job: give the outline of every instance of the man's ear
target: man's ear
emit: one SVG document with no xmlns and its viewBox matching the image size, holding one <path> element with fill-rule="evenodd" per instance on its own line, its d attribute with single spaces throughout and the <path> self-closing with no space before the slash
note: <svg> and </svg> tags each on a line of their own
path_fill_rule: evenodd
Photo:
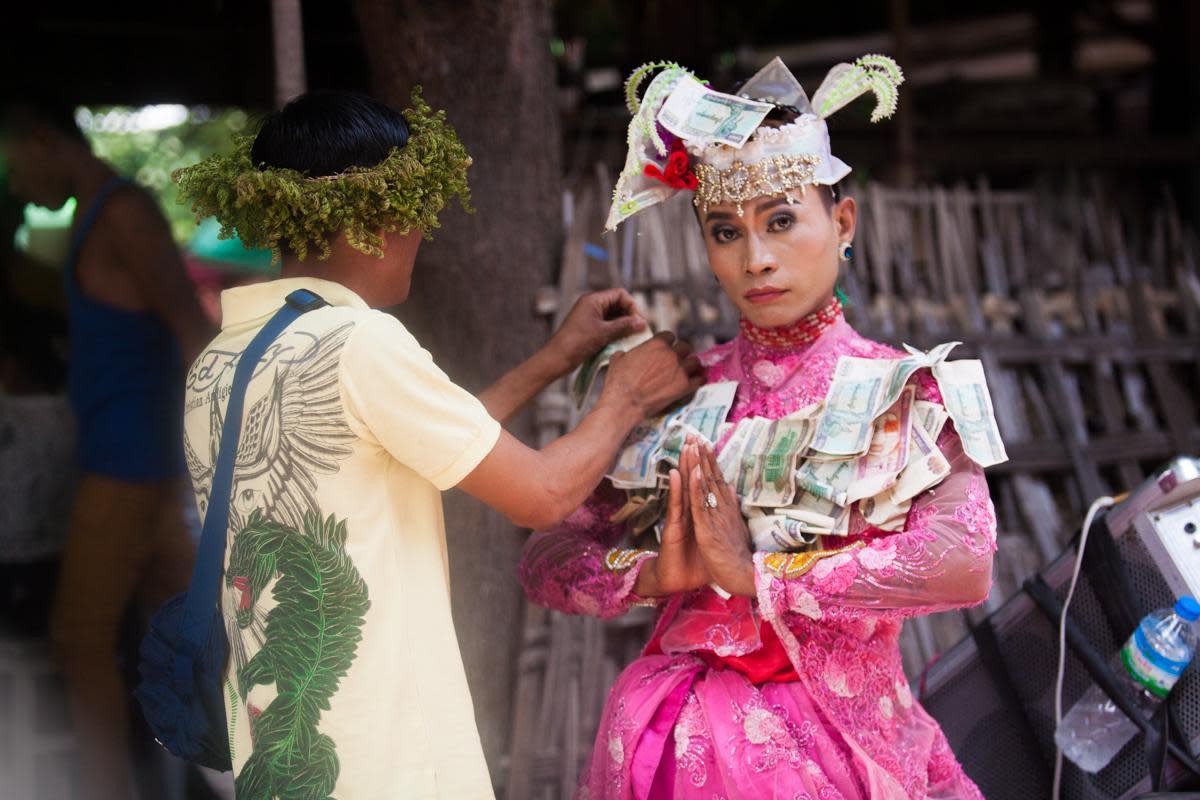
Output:
<svg viewBox="0 0 1200 800">
<path fill-rule="evenodd" d="M 847 196 L 838 201 L 835 205 L 833 211 L 833 219 L 838 232 L 839 241 L 849 242 L 853 240 L 856 229 L 857 219 L 857 204 L 855 198 Z"/>
</svg>

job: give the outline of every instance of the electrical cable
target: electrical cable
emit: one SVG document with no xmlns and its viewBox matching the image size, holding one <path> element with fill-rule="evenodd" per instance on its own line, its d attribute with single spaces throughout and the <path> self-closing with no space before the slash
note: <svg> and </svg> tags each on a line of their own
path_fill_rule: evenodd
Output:
<svg viewBox="0 0 1200 800">
<path fill-rule="evenodd" d="M 1066 657 L 1066 624 L 1068 611 L 1080 572 L 1090 529 L 1097 513 L 1103 508 L 1111 507 L 1116 502 L 1113 497 L 1103 496 L 1094 501 L 1087 512 L 1081 530 L 1077 555 L 1070 584 L 1063 603 L 1059 624 L 1058 639 L 1058 662 L 1055 689 L 1055 733 L 1062 722 L 1062 697 L 1064 684 Z M 1055 753 L 1055 764 L 1051 800 L 1059 800 L 1060 795 L 1063 760 L 1063 753 L 1056 740 Z"/>
</svg>

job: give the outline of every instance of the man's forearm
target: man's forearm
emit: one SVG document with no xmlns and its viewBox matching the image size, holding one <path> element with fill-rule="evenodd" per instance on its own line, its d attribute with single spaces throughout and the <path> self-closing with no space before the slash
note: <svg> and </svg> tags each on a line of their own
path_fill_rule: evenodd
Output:
<svg viewBox="0 0 1200 800">
<path fill-rule="evenodd" d="M 506 422 L 549 384 L 569 371 L 570 366 L 543 347 L 479 394 L 478 398 L 492 417 L 502 423 Z"/>
<path fill-rule="evenodd" d="M 589 497 L 611 467 L 627 436 L 643 418 L 643 412 L 632 404 L 619 400 L 602 399 L 574 430 L 543 448 L 538 454 L 538 471 L 541 484 L 548 490 L 552 515 L 556 521 L 566 517 Z"/>
<path fill-rule="evenodd" d="M 542 530 L 555 526 L 584 502 L 603 478 L 625 438 L 642 417 L 642 410 L 627 398 L 613 394 L 603 397 L 577 428 L 539 451 L 529 448 L 507 432 L 503 432 L 491 453 L 468 475 L 460 482 L 459 487 L 501 512 L 519 526 Z"/>
<path fill-rule="evenodd" d="M 663 337 L 657 337 L 627 353 L 613 356 L 597 405 L 572 432 L 536 451 L 504 431 L 490 453 L 459 484 L 465 491 L 503 513 L 520 526 L 541 529 L 552 527 L 582 504 L 603 478 L 630 432 L 648 415 L 695 390 L 701 382 L 697 364 L 689 364 L 680 348 Z M 553 348 L 535 355 L 480 396 L 495 419 L 508 417 L 553 378 L 562 374 L 573 359 L 565 358 L 555 365 L 555 354 L 574 350 Z"/>
</svg>

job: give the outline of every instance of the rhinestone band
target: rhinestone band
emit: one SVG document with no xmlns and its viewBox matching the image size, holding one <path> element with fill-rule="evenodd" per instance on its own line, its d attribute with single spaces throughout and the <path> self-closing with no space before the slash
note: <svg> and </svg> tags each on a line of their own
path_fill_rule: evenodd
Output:
<svg viewBox="0 0 1200 800">
<path fill-rule="evenodd" d="M 778 195 L 794 188 L 801 188 L 812 183 L 815 169 L 822 159 L 818 155 L 807 154 L 803 155 L 777 155 L 747 164 L 737 159 L 727 168 L 722 169 L 708 164 L 696 164 L 695 171 L 699 185 L 695 192 L 694 203 L 703 213 L 707 213 L 708 207 L 728 202 L 736 204 L 739 217 L 743 214 L 743 203 L 755 197 Z"/>
</svg>

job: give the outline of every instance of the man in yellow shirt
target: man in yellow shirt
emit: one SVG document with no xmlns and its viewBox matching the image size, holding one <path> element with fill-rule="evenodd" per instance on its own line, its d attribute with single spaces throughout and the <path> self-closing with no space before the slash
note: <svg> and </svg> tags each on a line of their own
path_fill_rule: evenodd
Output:
<svg viewBox="0 0 1200 800">
<path fill-rule="evenodd" d="M 244 348 L 295 288 L 309 289 L 330 305 L 303 315 L 275 341 L 249 383 L 233 481 L 221 601 L 230 643 L 226 680 L 226 709 L 238 796 L 258 798 L 307 794 L 343 798 L 492 798 L 452 621 L 440 492 L 456 485 L 525 527 L 546 528 L 558 522 L 592 493 L 635 424 L 697 388 L 700 366 L 684 345 L 662 335 L 613 360 L 598 403 L 574 431 L 539 451 L 527 447 L 499 426 L 536 393 L 609 341 L 643 326 L 626 292 L 586 295 L 548 345 L 476 398 L 451 382 L 398 320 L 373 309 L 405 301 L 420 239 L 450 195 L 464 192 L 467 157 L 449 126 L 414 95 L 414 107 L 402 115 L 363 96 L 316 92 L 299 98 L 269 118 L 254 141 L 234 156 L 206 161 L 180 175 L 181 192 L 251 244 L 282 251 L 282 279 L 222 294 L 223 329 L 189 370 L 185 416 L 185 448 L 199 511 L 204 516 L 235 363 Z"/>
</svg>

